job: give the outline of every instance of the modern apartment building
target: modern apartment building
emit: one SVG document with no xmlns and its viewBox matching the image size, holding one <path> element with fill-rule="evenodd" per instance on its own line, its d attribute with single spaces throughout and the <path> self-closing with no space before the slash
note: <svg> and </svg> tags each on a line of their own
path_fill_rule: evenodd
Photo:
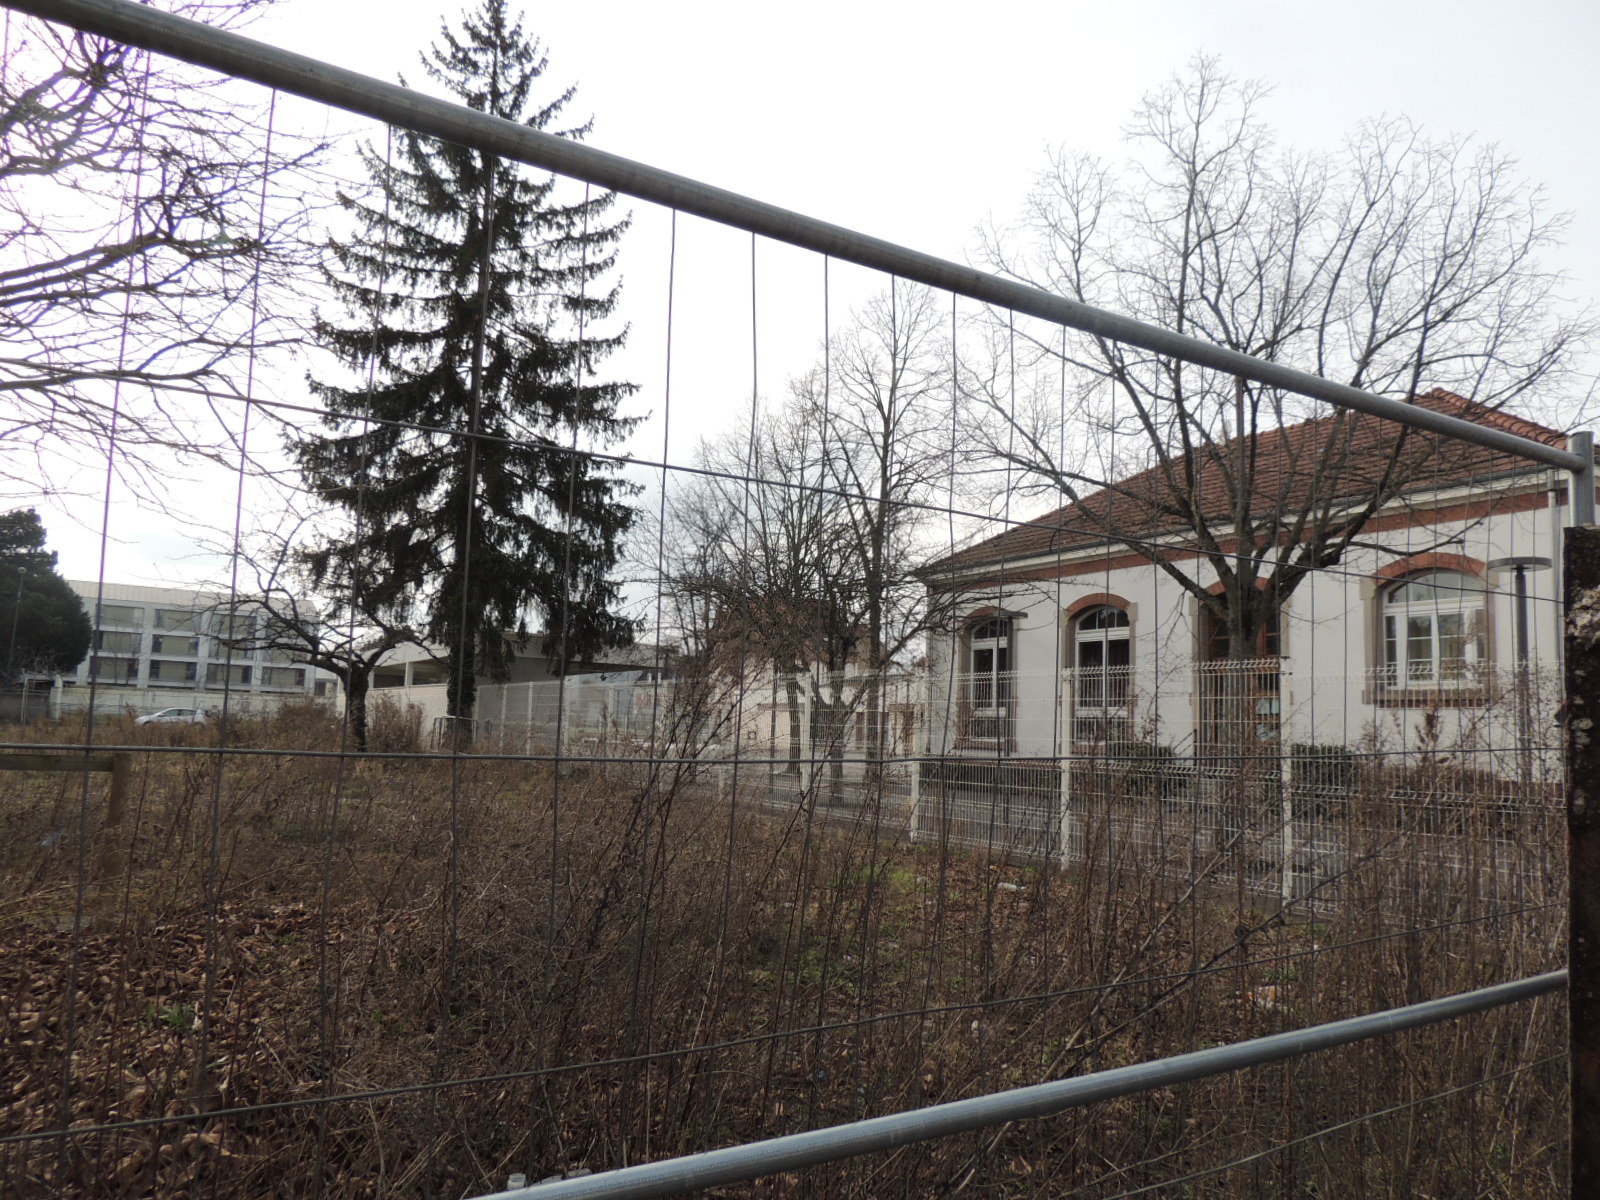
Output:
<svg viewBox="0 0 1600 1200">
<path fill-rule="evenodd" d="M 63 682 L 69 689 L 95 682 L 99 689 L 127 689 L 126 702 L 136 707 L 187 702 L 180 696 L 166 693 L 213 694 L 218 702 L 223 692 L 260 698 L 331 695 L 331 681 L 283 651 L 262 649 L 257 633 L 258 615 L 228 602 L 227 596 L 195 589 L 167 588 L 77 580 L 69 582 L 91 615 L 94 631 L 89 656 Z M 134 698 L 133 689 L 147 693 L 149 698 Z"/>
</svg>

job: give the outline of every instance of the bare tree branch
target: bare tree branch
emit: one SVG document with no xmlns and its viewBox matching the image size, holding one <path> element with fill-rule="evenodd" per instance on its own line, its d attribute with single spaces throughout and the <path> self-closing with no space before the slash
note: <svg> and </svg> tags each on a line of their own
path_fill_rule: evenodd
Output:
<svg viewBox="0 0 1600 1200">
<path fill-rule="evenodd" d="M 299 340 L 302 287 L 310 261 L 305 198 L 322 145 L 271 128 L 267 108 L 238 99 L 232 86 L 120 44 L 13 15 L 0 80 L 0 371 L 9 419 L 0 428 L 0 456 L 26 480 L 41 478 L 19 463 L 45 464 L 48 485 L 70 490 L 72 469 L 113 454 L 122 476 L 145 496 L 161 495 L 148 474 L 152 462 L 170 472 L 175 457 L 200 456 L 236 466 L 235 449 L 214 405 L 242 397 L 248 356 L 278 352 Z M 261 0 L 189 0 L 176 10 L 226 25 L 247 16 Z"/>
<path fill-rule="evenodd" d="M 1187 75 L 1145 99 L 1128 129 L 1134 152 L 1125 168 L 1061 152 L 1039 178 L 1016 224 L 987 232 L 980 252 L 994 268 L 1039 287 L 1374 392 L 1481 419 L 1536 395 L 1545 411 L 1559 414 L 1574 357 L 1594 334 L 1594 316 L 1557 304 L 1561 275 L 1541 264 L 1564 227 L 1499 152 L 1460 140 L 1430 141 L 1404 119 L 1365 123 L 1334 156 L 1280 152 L 1256 111 L 1264 92 L 1201 58 Z M 984 456 L 1010 469 L 1028 490 L 1059 495 L 1068 505 L 1050 519 L 1145 557 L 1224 623 L 1238 653 L 1253 645 L 1280 605 L 1310 572 L 1334 565 L 1377 513 L 1426 480 L 1483 467 L 1471 452 L 1346 411 L 1327 417 L 1306 400 L 1101 339 L 1024 331 L 1025 366 L 1051 376 L 1056 395 L 1033 396 L 1015 412 L 1013 398 L 969 368 L 964 389 Z M 1003 553 L 1004 534 L 973 557 Z"/>
</svg>

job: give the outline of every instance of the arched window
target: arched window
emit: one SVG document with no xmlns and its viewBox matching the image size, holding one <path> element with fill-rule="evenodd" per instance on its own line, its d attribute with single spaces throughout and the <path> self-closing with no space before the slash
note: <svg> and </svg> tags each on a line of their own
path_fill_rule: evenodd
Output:
<svg viewBox="0 0 1600 1200">
<path fill-rule="evenodd" d="M 1010 738 L 1014 682 L 1012 651 L 1012 620 L 1007 616 L 993 616 L 977 620 L 967 628 L 967 655 L 969 668 L 966 691 L 966 737 L 971 740 L 1000 741 Z"/>
<path fill-rule="evenodd" d="M 1131 661 L 1131 627 L 1127 612 L 1106 604 L 1086 610 L 1073 624 L 1073 737 L 1076 742 L 1115 743 L 1130 740 L 1129 711 Z"/>
<path fill-rule="evenodd" d="M 1388 587 L 1382 594 L 1383 680 L 1390 686 L 1402 688 L 1453 688 L 1478 684 L 1480 668 L 1487 664 L 1485 585 L 1479 578 L 1462 572 L 1440 570 L 1407 576 Z"/>
</svg>

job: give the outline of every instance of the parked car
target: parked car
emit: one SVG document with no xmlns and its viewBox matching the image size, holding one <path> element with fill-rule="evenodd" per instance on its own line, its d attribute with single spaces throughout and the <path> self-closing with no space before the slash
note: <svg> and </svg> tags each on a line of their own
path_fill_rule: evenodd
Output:
<svg viewBox="0 0 1600 1200">
<path fill-rule="evenodd" d="M 136 725 L 158 724 L 187 724 L 204 725 L 208 722 L 206 713 L 201 709 L 173 707 L 138 717 L 135 722 Z"/>
</svg>

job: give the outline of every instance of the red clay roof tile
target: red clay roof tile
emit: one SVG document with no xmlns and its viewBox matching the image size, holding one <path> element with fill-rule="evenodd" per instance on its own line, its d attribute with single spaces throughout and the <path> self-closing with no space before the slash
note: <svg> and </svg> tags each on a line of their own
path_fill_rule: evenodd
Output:
<svg viewBox="0 0 1600 1200">
<path fill-rule="evenodd" d="M 1258 519 L 1276 512 L 1289 520 L 1304 511 L 1324 509 L 1336 516 L 1346 505 L 1373 493 L 1386 469 L 1393 472 L 1401 494 L 1534 471 L 1534 464 L 1513 455 L 1434 434 L 1405 429 L 1385 419 L 1351 411 L 1341 412 L 1256 434 L 1250 448 L 1254 453 L 1251 516 Z M 1081 499 L 926 565 L 919 572 L 924 578 L 986 564 L 1014 561 L 1077 550 L 1129 538 L 1153 537 L 1182 544 L 1181 532 L 1196 525 L 1188 506 L 1195 496 L 1202 519 L 1216 532 L 1227 533 L 1234 501 L 1239 440 L 1229 439 L 1171 459 L 1165 468 L 1153 467 L 1085 495 Z M 1524 418 L 1491 409 L 1439 388 L 1415 399 L 1413 403 L 1548 444 L 1563 445 L 1564 434 Z"/>
</svg>

